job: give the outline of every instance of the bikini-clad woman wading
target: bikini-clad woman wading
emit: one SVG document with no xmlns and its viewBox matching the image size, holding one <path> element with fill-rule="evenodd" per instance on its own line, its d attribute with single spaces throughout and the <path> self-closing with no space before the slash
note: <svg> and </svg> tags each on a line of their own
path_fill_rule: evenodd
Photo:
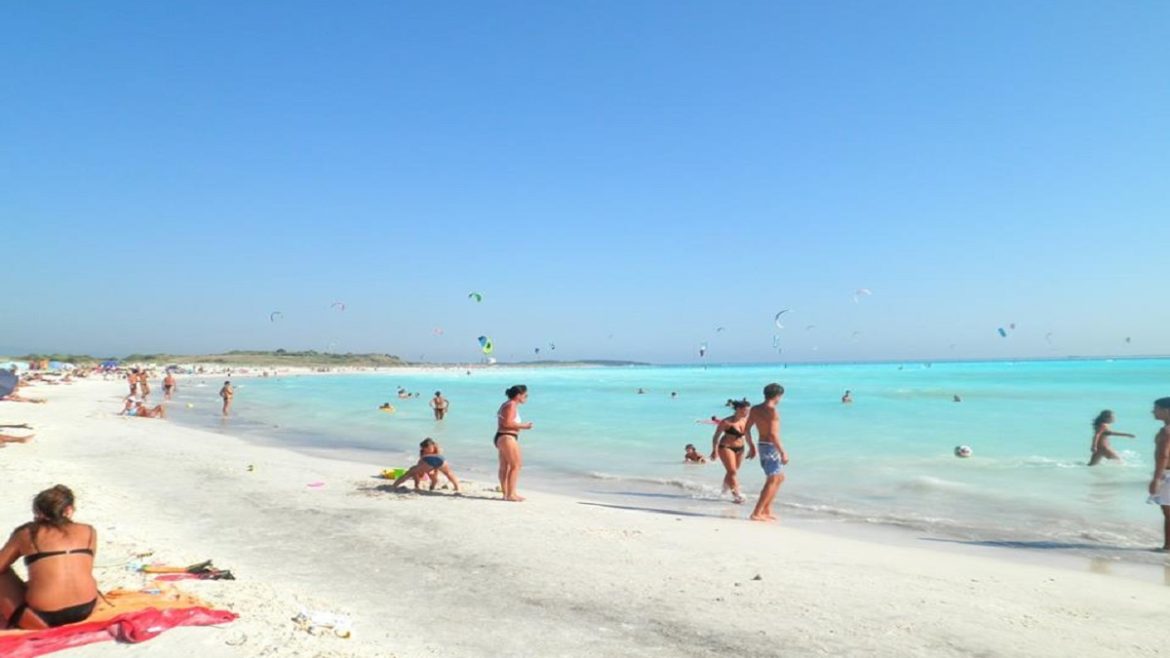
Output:
<svg viewBox="0 0 1170 658">
<path fill-rule="evenodd" d="M 499 452 L 499 478 L 504 500 L 518 502 L 525 500 L 517 492 L 518 475 L 522 465 L 522 459 L 518 439 L 520 431 L 532 429 L 534 424 L 522 422 L 519 412 L 519 406 L 528 400 L 527 386 L 523 385 L 514 385 L 506 390 L 508 401 L 501 406 L 497 414 L 497 431 L 493 440 Z"/>
<path fill-rule="evenodd" d="M 729 401 L 734 410 L 734 415 L 719 421 L 712 440 L 713 448 L 711 456 L 712 461 L 718 456 L 725 468 L 726 472 L 723 482 L 723 490 L 732 492 L 735 504 L 744 502 L 741 492 L 737 474 L 744 458 L 745 431 L 750 404 L 747 400 Z M 756 448 L 750 436 L 746 436 L 748 450 L 747 459 L 753 459 L 756 455 Z"/>
</svg>

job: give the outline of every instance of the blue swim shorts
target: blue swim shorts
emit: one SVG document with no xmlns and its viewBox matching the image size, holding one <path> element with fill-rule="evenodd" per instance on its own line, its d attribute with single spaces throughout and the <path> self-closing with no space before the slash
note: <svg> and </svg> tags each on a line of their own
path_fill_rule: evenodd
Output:
<svg viewBox="0 0 1170 658">
<path fill-rule="evenodd" d="M 769 477 L 780 475 L 783 469 L 779 451 L 773 443 L 767 442 L 759 442 L 758 452 L 761 466 L 766 476 Z"/>
</svg>

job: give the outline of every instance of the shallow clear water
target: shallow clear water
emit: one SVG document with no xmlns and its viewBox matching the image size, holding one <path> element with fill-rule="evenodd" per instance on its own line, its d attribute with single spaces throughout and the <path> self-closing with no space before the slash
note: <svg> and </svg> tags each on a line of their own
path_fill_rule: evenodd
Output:
<svg viewBox="0 0 1170 658">
<path fill-rule="evenodd" d="M 268 441 L 301 448 L 365 449 L 387 466 L 409 466 L 421 438 L 437 438 L 456 469 L 490 482 L 496 456 L 492 443 L 496 411 L 509 384 L 527 383 L 531 395 L 521 414 L 536 427 L 522 436 L 526 480 L 551 482 L 577 493 L 654 501 L 656 507 L 708 513 L 725 507 L 719 500 L 722 467 L 683 465 L 683 446 L 689 442 L 709 453 L 713 427 L 695 421 L 729 413 L 722 403 L 733 396 L 759 401 L 763 385 L 776 380 L 788 390 L 781 404 L 784 443 L 792 458 L 780 499 L 788 512 L 914 528 L 964 540 L 1001 542 L 1140 560 L 1140 550 L 1160 543 L 1160 511 L 1145 501 L 1152 463 L 1152 438 L 1158 426 L 1149 413 L 1155 398 L 1170 395 L 1170 360 L 1095 361 L 775 366 L 480 369 L 467 376 L 462 369 L 432 374 L 373 373 L 361 375 L 284 377 L 241 381 L 236 399 L 237 416 L 227 422 L 232 431 L 253 431 Z M 1093 416 L 1106 407 L 1116 412 L 1115 430 L 1137 434 L 1137 439 L 1113 438 L 1126 463 L 1086 468 Z M 193 380 L 183 387 L 178 402 L 197 401 L 195 411 L 173 404 L 179 422 L 219 423 L 213 414 L 220 380 L 208 378 L 202 388 Z M 452 402 L 447 420 L 435 423 L 426 402 L 437 388 Z M 745 492 L 758 491 L 763 476 L 756 461 L 748 461 L 741 471 Z M 952 456 L 955 445 L 971 445 L 975 455 L 966 461 Z M 398 385 L 423 394 L 415 400 L 397 400 Z M 387 400 L 399 410 L 391 416 L 375 409 Z M 851 389 L 855 402 L 847 407 L 839 402 L 844 389 Z"/>
</svg>

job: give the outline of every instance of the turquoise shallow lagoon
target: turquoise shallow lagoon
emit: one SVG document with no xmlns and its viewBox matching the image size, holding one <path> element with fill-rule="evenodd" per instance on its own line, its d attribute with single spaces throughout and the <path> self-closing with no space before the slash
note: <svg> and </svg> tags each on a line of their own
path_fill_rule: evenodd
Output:
<svg viewBox="0 0 1170 658">
<path fill-rule="evenodd" d="M 1158 427 L 1150 412 L 1154 398 L 1170 395 L 1170 360 L 1078 361 L 839 365 L 563 368 L 486 368 L 425 373 L 384 372 L 239 380 L 237 416 L 223 423 L 214 415 L 219 379 L 189 380 L 177 401 L 197 403 L 194 410 L 173 404 L 177 421 L 214 426 L 292 448 L 362 452 L 363 458 L 388 466 L 407 466 L 424 436 L 438 439 L 457 470 L 485 482 L 492 480 L 496 455 L 492 443 L 496 410 L 508 385 L 526 383 L 532 396 L 521 412 L 536 428 L 522 437 L 526 465 L 521 484 L 549 486 L 598 499 L 683 512 L 729 514 L 747 512 L 720 498 L 721 466 L 684 466 L 683 447 L 688 441 L 709 452 L 712 427 L 695 421 L 730 412 L 722 406 L 729 397 L 760 400 L 763 385 L 776 380 L 788 389 L 781 406 L 784 441 L 792 459 L 780 499 L 786 514 L 845 522 L 897 526 L 956 540 L 1036 547 L 1140 562 L 1160 538 L 1159 508 L 1145 503 L 1152 462 L 1152 438 Z M 1126 462 L 1086 468 L 1093 416 L 1106 407 L 1118 414 L 1114 429 L 1139 436 L 1112 440 Z M 426 402 L 436 389 L 452 401 L 447 420 L 435 423 Z M 763 478 L 757 462 L 748 461 L 742 471 L 746 492 L 757 490 Z M 962 443 L 974 448 L 972 459 L 955 459 L 952 449 Z M 397 386 L 423 394 L 415 400 L 397 400 Z M 393 416 L 375 410 L 385 400 L 399 409 Z M 853 405 L 839 403 L 845 388 L 853 391 Z"/>
</svg>

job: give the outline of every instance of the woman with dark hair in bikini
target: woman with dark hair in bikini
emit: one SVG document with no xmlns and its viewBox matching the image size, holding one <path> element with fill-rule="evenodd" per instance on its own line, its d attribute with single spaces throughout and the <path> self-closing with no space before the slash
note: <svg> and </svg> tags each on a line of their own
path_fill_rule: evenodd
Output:
<svg viewBox="0 0 1170 658">
<path fill-rule="evenodd" d="M 1109 442 L 1109 437 L 1114 436 L 1134 438 L 1134 434 L 1111 431 L 1111 425 L 1115 420 L 1112 410 L 1104 410 L 1093 420 L 1094 435 L 1091 446 L 1091 456 L 1088 466 L 1095 466 L 1103 459 L 1107 459 L 1120 461 L 1120 457 L 1112 449 Z"/>
<path fill-rule="evenodd" d="M 518 475 L 522 464 L 521 453 L 518 440 L 520 430 L 532 430 L 533 422 L 522 423 L 519 412 L 519 406 L 527 401 L 528 396 L 526 385 L 514 385 L 506 390 L 507 400 L 499 409 L 497 415 L 497 430 L 493 441 L 499 452 L 499 477 L 501 490 L 506 501 L 520 502 L 525 499 L 517 494 Z"/>
<path fill-rule="evenodd" d="M 74 499 L 72 491 L 63 485 L 57 485 L 38 494 L 33 503 L 34 520 L 17 528 L 0 551 L 0 628 L 15 629 L 44 629 L 82 621 L 92 614 L 99 593 L 92 574 L 97 534 L 92 526 L 72 522 Z M 22 555 L 29 574 L 27 584 L 10 568 Z"/>
<path fill-rule="evenodd" d="M 731 401 L 734 412 L 732 416 L 725 418 L 717 425 L 712 441 L 713 449 L 710 457 L 713 461 L 717 456 L 722 462 L 726 471 L 722 488 L 723 492 L 731 491 L 734 497 L 734 502 L 738 504 L 743 502 L 737 474 L 744 458 L 745 435 L 748 448 L 747 459 L 753 459 L 756 455 L 756 448 L 750 436 L 746 434 L 746 426 L 750 403 L 745 400 Z"/>
</svg>

